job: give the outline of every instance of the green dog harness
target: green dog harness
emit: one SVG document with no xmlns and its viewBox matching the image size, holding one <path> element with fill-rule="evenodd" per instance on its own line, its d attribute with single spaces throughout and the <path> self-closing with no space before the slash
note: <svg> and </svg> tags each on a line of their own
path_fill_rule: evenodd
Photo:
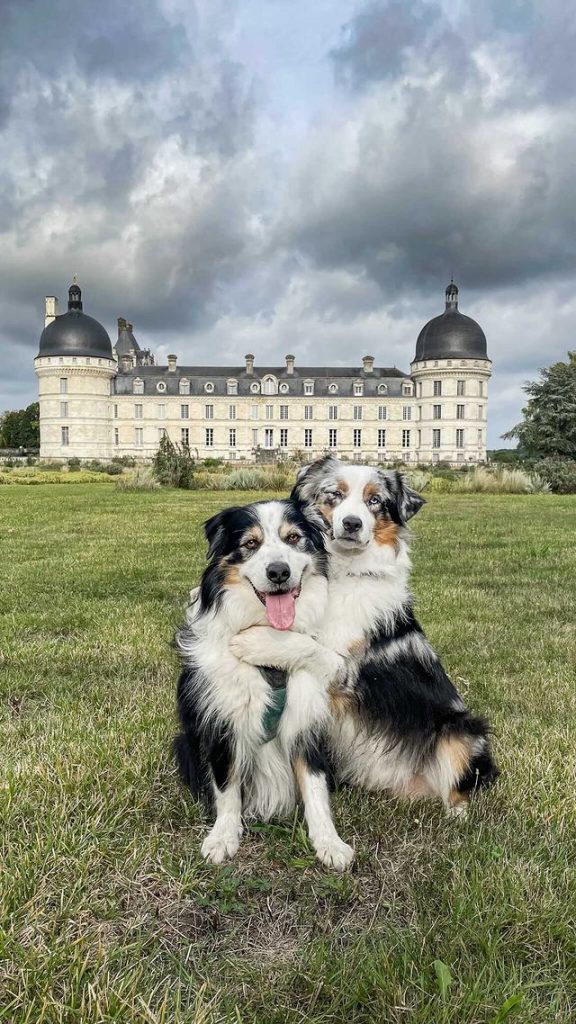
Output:
<svg viewBox="0 0 576 1024">
<path fill-rule="evenodd" d="M 271 741 L 277 734 L 282 714 L 286 705 L 287 693 L 287 673 L 283 670 L 267 667 L 261 667 L 260 672 L 268 684 L 271 691 L 271 699 L 264 712 L 262 722 L 265 743 Z"/>
</svg>

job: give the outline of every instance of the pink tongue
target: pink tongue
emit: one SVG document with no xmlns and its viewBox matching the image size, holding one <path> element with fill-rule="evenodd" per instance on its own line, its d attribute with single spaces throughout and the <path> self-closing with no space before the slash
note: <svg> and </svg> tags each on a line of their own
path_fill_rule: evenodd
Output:
<svg viewBox="0 0 576 1024">
<path fill-rule="evenodd" d="M 279 594 L 265 594 L 265 603 L 266 615 L 270 625 L 279 630 L 288 630 L 293 625 L 295 617 L 295 596 L 293 592 Z"/>
</svg>

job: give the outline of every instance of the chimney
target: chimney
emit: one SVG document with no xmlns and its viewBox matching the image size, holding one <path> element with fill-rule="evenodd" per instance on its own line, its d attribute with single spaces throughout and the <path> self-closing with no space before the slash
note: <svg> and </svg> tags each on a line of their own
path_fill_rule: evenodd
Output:
<svg viewBox="0 0 576 1024">
<path fill-rule="evenodd" d="M 254 371 L 254 354 L 246 354 L 245 358 L 246 366 L 246 374 L 252 376 Z"/>
<path fill-rule="evenodd" d="M 294 373 L 295 359 L 294 355 L 289 354 L 285 356 L 287 375 L 293 375 Z"/>
<path fill-rule="evenodd" d="M 53 322 L 58 314 L 58 299 L 54 296 L 45 296 L 45 327 L 46 327 Z"/>
<path fill-rule="evenodd" d="M 177 361 L 177 356 L 173 354 L 169 354 L 167 358 L 168 358 L 168 372 L 172 373 L 176 373 Z"/>
<path fill-rule="evenodd" d="M 118 337 L 126 328 L 126 322 L 125 318 L 119 317 L 117 319 L 118 333 Z"/>
<path fill-rule="evenodd" d="M 133 366 L 132 357 L 130 353 L 121 355 L 121 372 L 125 373 L 129 373 Z"/>
<path fill-rule="evenodd" d="M 368 355 L 363 357 L 363 369 L 365 373 L 370 374 L 373 372 L 374 362 L 374 357 Z"/>
</svg>

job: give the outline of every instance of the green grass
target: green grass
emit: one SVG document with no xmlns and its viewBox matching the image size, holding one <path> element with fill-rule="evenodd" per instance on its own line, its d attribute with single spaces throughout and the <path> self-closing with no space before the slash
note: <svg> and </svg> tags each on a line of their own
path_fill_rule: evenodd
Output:
<svg viewBox="0 0 576 1024">
<path fill-rule="evenodd" d="M 502 777 L 495 789 L 477 802 L 467 823 L 447 819 L 435 804 L 406 805 L 384 796 L 342 792 L 334 800 L 339 830 L 359 851 L 355 870 L 340 878 L 316 866 L 299 820 L 251 828 L 235 864 L 219 870 L 202 864 L 198 851 L 207 823 L 176 780 L 169 756 L 177 662 L 169 644 L 188 589 L 197 581 L 205 557 L 200 522 L 220 507 L 251 496 L 189 492 L 118 493 L 113 486 L 4 487 L 0 493 L 1 581 L 0 604 L 0 1021 L 12 1024 L 217 1024 L 330 1024 L 494 1024 L 508 1019 L 519 1024 L 573 1021 L 576 1002 L 576 818 L 574 772 L 576 741 L 575 629 L 576 499 L 570 497 L 434 495 L 414 522 L 414 581 L 418 614 L 471 707 L 492 717 Z"/>
</svg>

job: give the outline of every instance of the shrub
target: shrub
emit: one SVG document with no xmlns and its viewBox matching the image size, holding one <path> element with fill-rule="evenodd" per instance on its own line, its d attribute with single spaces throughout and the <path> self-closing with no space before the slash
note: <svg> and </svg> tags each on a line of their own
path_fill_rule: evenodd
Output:
<svg viewBox="0 0 576 1024">
<path fill-rule="evenodd" d="M 153 461 L 153 472 L 160 484 L 179 488 L 190 489 L 194 482 L 194 463 L 188 447 L 184 445 L 175 445 L 165 434 L 161 439 L 160 444 Z"/>
<path fill-rule="evenodd" d="M 123 475 L 123 467 L 114 462 L 104 466 L 104 472 L 108 475 L 112 476 L 117 475 Z"/>
<path fill-rule="evenodd" d="M 81 463 L 79 457 L 73 457 L 68 460 L 68 470 L 71 472 L 76 472 L 80 470 Z"/>
<path fill-rule="evenodd" d="M 202 468 L 208 470 L 217 470 L 222 467 L 223 463 L 223 459 L 207 457 L 203 460 L 201 464 Z"/>
<path fill-rule="evenodd" d="M 548 484 L 549 488 L 553 493 L 566 494 L 572 494 L 576 493 L 576 461 L 549 458 L 537 461 L 534 465 L 534 473 Z"/>
<path fill-rule="evenodd" d="M 112 457 L 111 462 L 115 465 L 124 466 L 122 467 L 132 468 L 136 466 L 136 459 L 127 455 L 122 456 L 116 456 Z"/>
<path fill-rule="evenodd" d="M 36 468 L 42 472 L 48 472 L 52 473 L 61 471 L 64 465 L 64 462 L 53 461 L 55 462 L 39 462 Z"/>
<path fill-rule="evenodd" d="M 116 482 L 116 489 L 122 491 L 138 491 L 145 490 L 150 491 L 158 489 L 161 485 L 155 477 L 152 467 L 141 466 L 136 468 L 133 473 L 122 474 Z"/>
<path fill-rule="evenodd" d="M 429 484 L 430 480 L 429 475 L 422 471 L 418 470 L 413 470 L 406 473 L 405 477 L 410 487 L 419 492 L 423 491 Z"/>
</svg>

